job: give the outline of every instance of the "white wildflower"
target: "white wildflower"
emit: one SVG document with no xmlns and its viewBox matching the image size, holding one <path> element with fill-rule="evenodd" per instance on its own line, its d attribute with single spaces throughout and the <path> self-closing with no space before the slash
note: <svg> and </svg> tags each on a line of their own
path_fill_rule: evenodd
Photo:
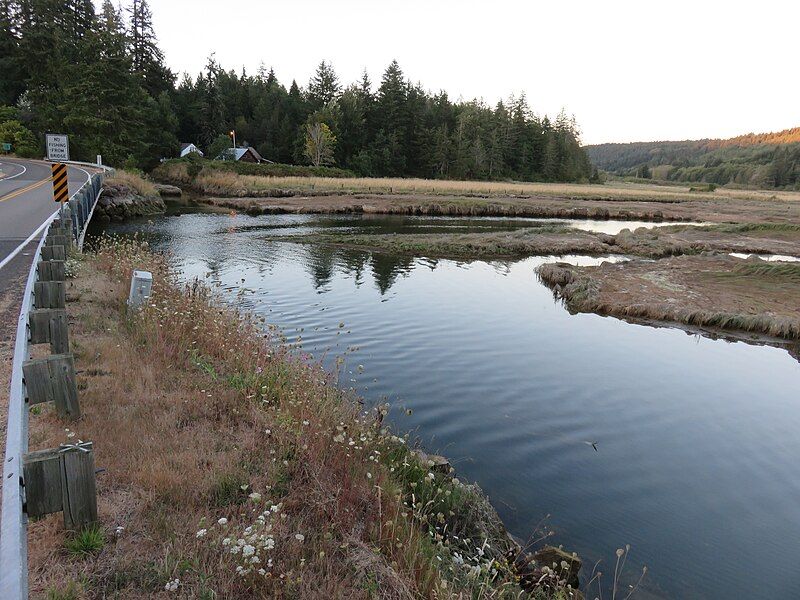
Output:
<svg viewBox="0 0 800 600">
<path fill-rule="evenodd" d="M 176 578 L 176 579 L 168 581 L 165 585 L 164 588 L 166 591 L 173 592 L 177 590 L 180 583 L 179 579 Z"/>
<path fill-rule="evenodd" d="M 295 534 L 295 537 L 298 541 L 303 542 L 305 538 L 303 534 L 297 533 L 299 534 Z"/>
<path fill-rule="evenodd" d="M 201 529 L 196 532 L 196 538 L 200 538 L 204 537 L 207 533 L 207 529 L 203 528 L 204 529 Z"/>
</svg>

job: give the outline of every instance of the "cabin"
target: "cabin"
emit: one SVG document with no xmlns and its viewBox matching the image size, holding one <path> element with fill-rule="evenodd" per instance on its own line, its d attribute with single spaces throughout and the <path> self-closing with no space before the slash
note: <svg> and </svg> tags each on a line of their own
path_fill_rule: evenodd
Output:
<svg viewBox="0 0 800 600">
<path fill-rule="evenodd" d="M 186 156 L 191 153 L 195 153 L 202 157 L 204 154 L 195 144 L 191 143 L 181 143 L 180 148 L 180 157 L 182 158 Z"/>
<path fill-rule="evenodd" d="M 215 160 L 228 160 L 253 163 L 270 162 L 265 160 L 251 145 L 243 148 L 229 148 L 222 152 Z"/>
</svg>

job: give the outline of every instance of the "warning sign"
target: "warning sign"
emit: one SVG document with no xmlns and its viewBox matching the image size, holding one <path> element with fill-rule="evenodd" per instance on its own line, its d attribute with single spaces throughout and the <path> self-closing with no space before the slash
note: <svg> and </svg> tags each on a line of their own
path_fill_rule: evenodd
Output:
<svg viewBox="0 0 800 600">
<path fill-rule="evenodd" d="M 52 177 L 54 201 L 57 202 L 66 202 L 69 198 L 69 192 L 67 166 L 66 164 L 57 163 L 52 165 Z"/>
<path fill-rule="evenodd" d="M 47 157 L 49 160 L 64 161 L 69 161 L 69 147 L 68 136 L 63 134 L 47 134 L 46 137 Z"/>
</svg>

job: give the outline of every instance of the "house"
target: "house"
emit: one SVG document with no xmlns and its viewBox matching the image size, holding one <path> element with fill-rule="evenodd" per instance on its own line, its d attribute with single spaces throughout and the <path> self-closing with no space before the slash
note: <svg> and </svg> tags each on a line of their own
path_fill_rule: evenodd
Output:
<svg viewBox="0 0 800 600">
<path fill-rule="evenodd" d="M 231 148 L 224 150 L 220 155 L 216 157 L 216 160 L 229 160 L 253 163 L 272 162 L 265 160 L 251 145 L 244 148 Z"/>
<path fill-rule="evenodd" d="M 195 153 L 202 157 L 204 155 L 202 151 L 193 143 L 181 143 L 180 148 L 180 158 L 184 157 L 191 153 Z"/>
</svg>

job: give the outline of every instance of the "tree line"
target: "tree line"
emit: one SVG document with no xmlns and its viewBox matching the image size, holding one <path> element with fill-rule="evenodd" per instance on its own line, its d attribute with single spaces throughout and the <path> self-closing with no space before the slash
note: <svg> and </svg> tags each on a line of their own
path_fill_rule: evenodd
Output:
<svg viewBox="0 0 800 600">
<path fill-rule="evenodd" d="M 748 134 L 727 139 L 713 139 L 659 142 L 641 142 L 622 144 L 604 144 L 587 146 L 586 150 L 593 164 L 602 169 L 621 176 L 632 176 L 680 182 L 702 182 L 723 185 L 769 188 L 800 189 L 800 127 L 772 133 Z"/>
<path fill-rule="evenodd" d="M 563 111 L 554 119 L 534 114 L 523 94 L 490 106 L 481 101 L 451 101 L 445 92 L 431 93 L 408 79 L 394 60 L 374 86 L 366 71 L 360 81 L 344 86 L 330 63 L 322 61 L 305 87 L 294 81 L 287 87 L 264 65 L 254 74 L 223 69 L 211 54 L 201 74 L 179 78 L 166 66 L 154 32 L 148 0 L 132 0 L 125 8 L 106 0 L 97 15 L 90 0 L 0 0 L 0 133 L 12 139 L 19 151 L 33 153 L 40 152 L 45 131 L 69 133 L 73 154 L 90 160 L 98 152 L 111 164 L 151 168 L 160 158 L 176 156 L 179 142 L 196 143 L 211 159 L 230 146 L 229 131 L 235 130 L 239 145 L 250 144 L 265 158 L 279 163 L 332 164 L 365 176 L 410 176 L 434 178 L 576 181 L 589 179 L 592 167 L 580 143 L 576 122 Z"/>
</svg>

